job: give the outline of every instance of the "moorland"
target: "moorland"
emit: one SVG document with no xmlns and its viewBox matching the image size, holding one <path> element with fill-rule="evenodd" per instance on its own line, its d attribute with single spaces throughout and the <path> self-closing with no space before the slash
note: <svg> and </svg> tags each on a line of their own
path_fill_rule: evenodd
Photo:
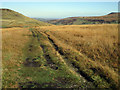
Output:
<svg viewBox="0 0 120 90">
<path fill-rule="evenodd" d="M 5 88 L 80 88 L 78 89 L 85 88 L 109 88 L 113 89 L 119 87 L 119 80 L 118 82 L 119 77 L 118 73 L 119 69 L 118 64 L 119 57 L 119 53 L 118 48 L 120 44 L 118 41 L 119 37 L 118 36 L 118 25 L 116 20 L 113 24 L 113 19 L 118 18 L 112 12 L 109 16 L 113 15 L 115 17 L 111 19 L 107 19 L 109 17 L 103 17 L 111 23 L 91 23 L 94 21 L 93 18 L 95 19 L 97 18 L 96 22 L 104 16 L 100 17 L 87 17 L 87 19 L 90 23 L 85 24 L 81 21 L 80 23 L 79 21 L 84 18 L 79 18 L 78 22 L 83 25 L 74 24 L 70 23 L 71 25 L 67 24 L 67 25 L 60 21 L 62 20 L 50 21 L 56 23 L 58 21 L 64 24 L 56 25 L 51 23 L 39 21 L 32 18 L 27 17 L 15 11 L 8 9 L 0 9 L 2 18 L 1 20 L 2 22 L 2 64 L 3 68 L 2 81 L 2 87 Z"/>
</svg>

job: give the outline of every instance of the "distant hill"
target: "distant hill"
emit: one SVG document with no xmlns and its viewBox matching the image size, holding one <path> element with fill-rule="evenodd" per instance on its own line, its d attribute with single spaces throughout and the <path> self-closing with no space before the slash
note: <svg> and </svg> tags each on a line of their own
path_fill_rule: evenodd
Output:
<svg viewBox="0 0 120 90">
<path fill-rule="evenodd" d="M 0 14 L 0 18 L 1 16 L 2 18 L 0 21 L 2 21 L 2 25 L 3 29 L 5 27 L 24 27 L 35 26 L 39 26 L 52 25 L 41 21 L 40 21 L 27 17 L 15 11 L 8 9 L 0 9 L 0 12 L 3 12 L 1 13 Z"/>
<path fill-rule="evenodd" d="M 113 12 L 107 15 L 102 16 L 90 17 L 71 17 L 62 19 L 50 20 L 46 22 L 57 25 L 74 25 L 89 24 L 104 24 L 102 23 L 111 24 L 118 23 L 118 14 L 120 14 L 120 13 L 117 13 Z"/>
<path fill-rule="evenodd" d="M 45 22 L 49 20 L 42 18 L 32 18 L 34 19 Z"/>
<path fill-rule="evenodd" d="M 45 22 L 52 20 L 55 20 L 57 18 L 32 18 L 34 19 Z"/>
</svg>

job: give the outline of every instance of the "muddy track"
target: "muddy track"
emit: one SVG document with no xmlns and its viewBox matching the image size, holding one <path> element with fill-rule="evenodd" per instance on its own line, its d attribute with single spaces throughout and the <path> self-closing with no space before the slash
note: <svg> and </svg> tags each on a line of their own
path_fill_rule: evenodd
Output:
<svg viewBox="0 0 120 90">
<path fill-rule="evenodd" d="M 33 41 L 36 40 L 35 35 L 33 35 L 33 37 L 28 47 L 27 46 L 28 50 L 27 48 L 27 53 L 28 53 L 30 53 L 28 54 L 27 55 L 26 59 L 24 63 L 25 66 L 28 67 L 40 67 L 42 65 L 38 62 L 35 61 L 37 60 L 41 57 L 39 56 L 35 56 L 37 57 L 31 56 L 29 54 L 32 54 L 34 51 L 35 44 L 34 46 Z M 33 31 L 32 33 L 34 33 Z"/>
<path fill-rule="evenodd" d="M 48 46 L 41 42 L 41 39 L 44 38 L 45 35 L 47 39 L 43 39 L 49 41 L 48 43 L 50 43 L 50 47 L 51 45 L 54 52 L 55 52 L 57 57 L 59 57 L 59 60 L 61 60 L 60 62 L 67 67 L 68 71 L 69 71 L 73 74 L 77 76 L 82 80 L 79 81 L 83 81 L 83 84 L 87 83 L 86 84 L 86 85 L 88 88 L 91 87 L 98 87 L 99 84 L 95 84 L 94 82 L 96 81 L 94 80 L 77 65 L 76 62 L 72 61 L 70 63 L 70 57 L 66 56 L 64 52 L 61 49 L 55 42 L 50 35 L 51 34 L 41 31 L 35 30 L 30 32 L 32 32 L 32 38 L 34 40 L 32 41 L 37 40 L 37 43 L 41 49 L 43 54 L 42 55 L 45 61 L 44 67 L 45 66 L 46 66 L 54 70 L 58 70 L 59 68 L 59 64 L 55 64 L 57 63 L 53 60 L 52 59 L 50 55 L 51 54 L 47 52 Z M 32 57 L 32 58 L 28 56 L 26 59 L 26 61 L 24 65 L 28 67 L 40 67 L 41 65 L 42 64 L 38 62 L 34 62 L 41 57 L 39 56 L 39 54 L 38 56 L 34 57 L 36 58 Z M 29 47 L 28 50 L 28 52 L 34 53 L 33 48 L 34 50 L 34 46 L 35 44 L 31 41 L 28 47 Z M 93 71 L 96 72 L 95 68 L 89 68 Z M 105 78 L 103 77 L 106 77 L 101 75 L 100 77 Z M 78 54 L 81 55 L 81 54 L 82 53 Z M 92 86 L 89 86 L 90 85 Z"/>
<path fill-rule="evenodd" d="M 43 45 L 40 45 L 43 51 L 44 55 L 45 60 L 46 58 L 47 64 L 51 69 L 57 70 L 58 68 L 55 63 L 51 60 L 51 57 L 47 54 L 44 53 L 46 53 L 45 48 Z"/>
<path fill-rule="evenodd" d="M 40 46 L 42 49 L 44 55 L 43 55 L 46 61 L 46 65 L 44 66 L 48 66 L 52 69 L 57 70 L 58 68 L 58 66 L 52 61 L 51 57 L 47 54 L 46 53 L 46 49 L 45 51 L 46 48 L 43 44 L 42 46 L 40 42 L 39 45 L 40 43 Z M 40 41 L 40 37 L 41 37 L 40 33 L 37 29 L 36 31 L 32 31 L 33 37 L 36 37 L 39 43 L 39 41 Z"/>
<path fill-rule="evenodd" d="M 65 62 L 64 62 L 71 70 L 73 72 L 80 77 L 84 79 L 84 81 L 89 82 L 93 82 L 93 80 L 89 77 L 88 76 L 88 75 L 84 73 L 84 72 L 79 69 L 80 68 L 74 65 L 76 64 L 70 63 L 70 68 L 69 66 L 66 62 L 67 61 L 68 61 L 68 58 L 64 56 L 64 55 L 59 49 L 59 48 L 50 37 L 46 32 L 45 34 L 47 35 L 50 42 L 54 48 L 58 53 L 61 57 L 63 61 L 64 59 Z"/>
<path fill-rule="evenodd" d="M 80 67 L 76 66 L 75 63 L 71 63 L 67 61 L 69 61 L 67 57 L 66 58 L 61 50 L 59 50 L 59 48 L 55 43 L 53 39 L 51 38 L 49 34 L 45 33 L 47 36 L 50 42 L 53 46 L 54 48 L 59 54 L 65 62 L 65 63 L 73 72 L 78 74 L 80 77 L 84 78 L 87 82 L 92 83 L 90 84 L 96 87 L 98 87 L 99 84 L 94 83 L 95 81 L 95 79 L 94 81 L 92 77 L 91 77 L 86 73 L 82 70 L 81 71 Z M 99 76 L 104 79 L 107 83 L 111 83 L 110 82 L 108 79 L 107 80 L 105 76 L 101 75 Z M 94 73 L 96 70 L 95 68 L 91 68 L 91 69 Z M 109 87 L 113 88 L 115 87 L 114 84 L 111 86 Z M 70 68 L 69 66 L 70 63 Z M 80 54 L 81 56 L 81 53 Z"/>
<path fill-rule="evenodd" d="M 77 75 L 78 75 L 83 78 L 84 78 L 84 80 L 90 83 L 92 83 L 90 84 L 96 87 L 97 87 L 100 85 L 95 83 L 96 81 L 90 76 L 81 69 L 79 68 L 81 67 L 76 66 L 75 63 L 67 62 L 69 61 L 67 57 L 64 55 L 63 51 L 60 50 L 57 44 L 56 45 L 54 41 L 50 36 L 50 35 L 45 32 L 43 33 L 46 34 L 47 37 L 51 44 L 58 53 L 58 54 L 64 62 L 64 64 L 67 64 L 65 65 L 71 69 L 70 71 L 76 74 Z M 101 74 L 100 73 L 100 77 L 105 80 L 106 83 L 110 83 L 109 79 L 106 79 L 106 76 L 105 76 Z M 95 74 L 96 70 L 95 68 L 94 68 L 90 68 Z M 109 87 L 114 88 L 114 84 L 113 84 Z M 81 53 L 80 54 L 81 56 Z"/>
<path fill-rule="evenodd" d="M 37 58 L 33 58 L 32 60 L 28 57 L 27 59 L 26 57 L 26 62 L 23 64 L 27 67 L 40 67 L 42 65 L 39 63 L 34 61 L 38 59 Z M 38 55 L 38 57 L 39 57 L 39 56 Z"/>
<path fill-rule="evenodd" d="M 68 59 L 69 58 L 65 57 L 63 53 L 61 53 L 63 52 L 59 50 L 59 48 L 50 37 L 47 33 L 44 33 L 47 37 L 50 43 L 53 47 L 57 53 L 58 56 L 64 64 L 65 65 L 67 66 L 70 72 L 71 72 L 77 76 L 81 78 L 81 80 L 85 83 L 91 83 L 89 84 L 93 86 L 91 82 L 92 82 L 94 81 L 83 72 L 73 64 L 72 63 L 68 63 L 71 65 L 69 66 L 67 61 Z M 45 66 L 48 66 L 52 69 L 57 70 L 59 67 L 52 61 L 51 57 L 47 54 L 46 53 L 45 47 L 46 48 L 43 44 L 42 46 L 41 43 L 39 43 L 41 48 L 42 48 L 42 49 L 44 56 L 45 60 L 46 58 L 47 65 Z M 43 32 L 37 31 L 33 31 L 32 34 L 33 32 L 33 37 L 37 37 L 38 43 L 40 40 L 41 35 L 39 34 L 43 34 Z"/>
</svg>

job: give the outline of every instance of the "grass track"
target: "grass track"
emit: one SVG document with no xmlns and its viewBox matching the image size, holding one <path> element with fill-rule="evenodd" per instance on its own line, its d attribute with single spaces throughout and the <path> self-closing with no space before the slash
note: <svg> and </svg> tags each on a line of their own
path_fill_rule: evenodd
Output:
<svg viewBox="0 0 120 90">
<path fill-rule="evenodd" d="M 90 83 L 84 79 L 85 78 L 79 75 L 69 67 L 68 66 L 61 55 L 54 47 L 50 42 L 47 36 L 41 32 L 37 30 L 33 29 L 31 39 L 30 43 L 28 43 L 27 47 L 24 48 L 28 50 L 24 50 L 25 52 L 26 61 L 24 62 L 24 66 L 21 72 L 22 72 L 23 75 L 26 71 L 27 72 L 24 78 L 27 76 L 32 77 L 30 78 L 34 81 L 25 81 L 20 83 L 20 87 L 22 88 L 27 87 L 28 88 L 36 87 L 40 87 L 45 88 L 43 87 L 52 88 L 50 87 L 55 88 L 56 86 L 56 88 L 60 87 L 65 88 L 72 88 L 91 87 L 91 83 Z M 44 76 L 40 73 L 45 73 L 46 71 L 46 75 Z M 45 79 L 40 79 L 40 77 L 44 78 Z M 34 78 L 35 76 L 37 79 L 37 80 Z M 32 70 L 34 70 L 35 69 L 34 73 Z M 36 74 L 36 75 L 34 74 L 35 72 Z M 32 76 L 35 75 L 34 77 Z M 31 83 L 32 85 L 29 84 Z M 31 67 L 31 71 L 30 69 Z M 25 68 L 27 69 L 24 69 Z M 46 78 L 47 77 L 49 78 Z"/>
<path fill-rule="evenodd" d="M 100 88 L 114 88 L 118 87 L 118 83 L 114 77 L 118 77 L 115 71 L 112 69 L 107 65 L 104 65 L 100 63 L 102 62 L 92 60 L 91 58 L 84 53 L 80 52 L 76 48 L 72 47 L 66 43 L 65 43 L 57 37 L 50 31 L 45 29 L 45 30 L 38 28 L 30 28 L 29 30 L 29 34 L 23 34 L 21 35 L 29 37 L 28 43 L 26 43 L 24 47 L 19 47 L 24 49 L 22 51 L 23 56 L 21 58 L 22 63 L 19 63 L 19 70 L 18 69 L 16 74 L 12 69 L 9 75 L 4 76 L 3 83 L 4 87 L 10 87 L 29 88 L 95 88 L 93 87 Z M 14 54 L 10 54 L 3 60 L 9 60 L 9 58 L 13 57 Z M 17 79 L 16 77 L 12 77 L 14 79 L 11 79 L 12 74 L 13 76 L 17 75 Z M 9 71 L 12 66 L 8 67 L 6 67 Z M 6 83 L 5 80 L 7 81 L 9 78 L 9 82 Z M 18 62 L 16 62 L 12 64 L 14 65 Z M 18 68 L 18 67 L 14 67 L 14 68 Z M 3 74 L 7 73 L 7 71 Z M 7 50 L 5 47 L 4 50 L 6 49 Z M 9 50 L 10 51 L 14 49 Z M 4 43 L 5 44 L 6 40 Z"/>
</svg>

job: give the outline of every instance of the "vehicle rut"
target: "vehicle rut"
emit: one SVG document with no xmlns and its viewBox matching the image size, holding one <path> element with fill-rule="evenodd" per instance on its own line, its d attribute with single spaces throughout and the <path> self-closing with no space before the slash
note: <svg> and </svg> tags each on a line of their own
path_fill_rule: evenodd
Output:
<svg viewBox="0 0 120 90">
<path fill-rule="evenodd" d="M 58 54 L 61 58 L 65 65 L 69 67 L 71 72 L 72 72 L 78 76 L 82 78 L 84 78 L 82 79 L 86 82 L 93 82 L 93 80 L 89 77 L 82 71 L 78 68 L 80 67 L 77 67 L 73 64 L 71 64 L 70 68 L 69 65 L 65 62 L 69 60 L 67 60 L 68 58 L 64 56 L 64 55 L 59 49 L 59 48 L 55 43 L 51 37 L 50 39 L 50 35 L 49 35 L 46 33 L 45 33 L 47 36 L 50 42 L 54 48 L 58 53 Z"/>
</svg>

